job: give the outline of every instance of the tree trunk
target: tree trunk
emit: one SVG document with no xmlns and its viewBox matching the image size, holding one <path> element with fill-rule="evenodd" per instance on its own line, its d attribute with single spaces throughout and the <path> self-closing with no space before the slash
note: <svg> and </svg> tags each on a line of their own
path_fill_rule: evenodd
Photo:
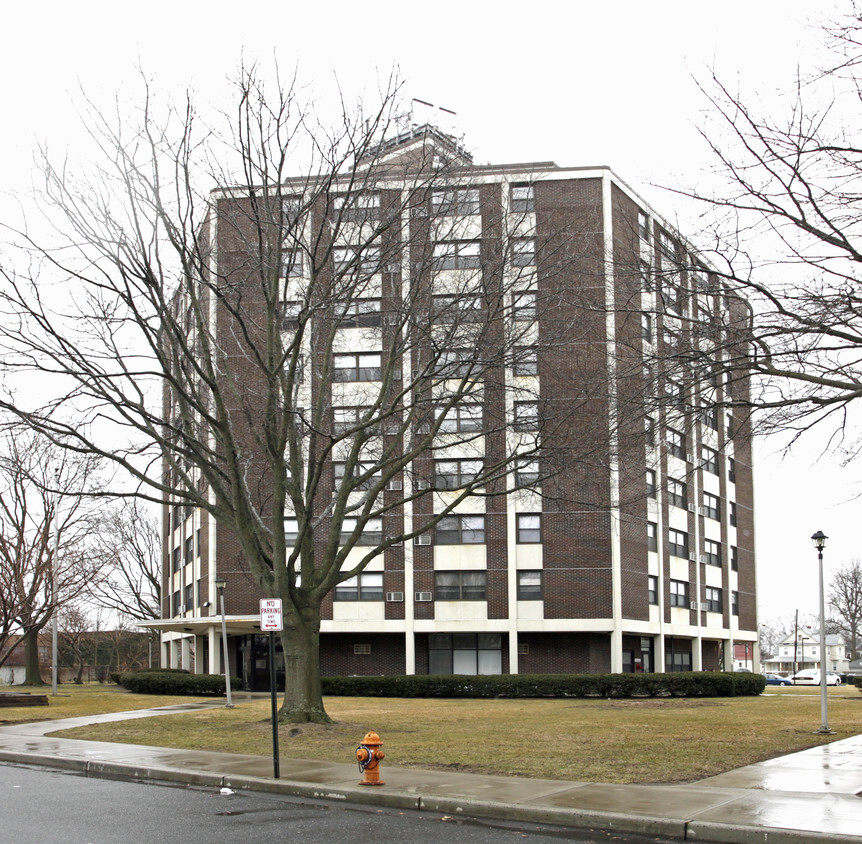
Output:
<svg viewBox="0 0 862 844">
<path fill-rule="evenodd" d="M 39 663 L 39 653 L 38 640 L 39 630 L 28 630 L 23 637 L 25 660 L 25 685 L 32 686 L 41 686 L 46 685 L 41 675 Z"/>
<path fill-rule="evenodd" d="M 285 608 L 284 626 L 281 637 L 285 660 L 285 694 L 278 718 L 280 723 L 332 723 L 323 706 L 319 665 L 319 641 L 320 619 L 319 610 L 305 610 L 302 615 L 292 608 Z"/>
</svg>

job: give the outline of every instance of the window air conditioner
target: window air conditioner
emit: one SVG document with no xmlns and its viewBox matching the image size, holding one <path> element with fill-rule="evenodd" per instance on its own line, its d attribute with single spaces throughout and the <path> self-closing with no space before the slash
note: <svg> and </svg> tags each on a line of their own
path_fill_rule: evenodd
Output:
<svg viewBox="0 0 862 844">
<path fill-rule="evenodd" d="M 403 484 L 401 480 L 390 480 L 387 485 L 387 490 L 394 491 L 399 491 L 403 489 Z"/>
<path fill-rule="evenodd" d="M 706 514 L 706 510 L 703 506 L 699 506 L 701 507 L 698 507 L 698 514 L 702 516 Z"/>
<path fill-rule="evenodd" d="M 427 480 L 414 480 L 414 490 L 427 490 L 431 489 L 431 482 Z"/>
<path fill-rule="evenodd" d="M 699 608 L 703 611 L 708 611 L 710 606 L 706 603 L 701 603 Z"/>
<path fill-rule="evenodd" d="M 402 545 L 403 541 L 400 539 L 393 535 L 389 535 L 385 537 L 387 541 L 396 540 L 392 542 L 392 546 Z"/>
<path fill-rule="evenodd" d="M 431 545 L 431 536 L 428 534 L 421 534 L 414 537 L 414 545 Z"/>
<path fill-rule="evenodd" d="M 386 592 L 386 602 L 403 602 L 404 598 L 403 592 Z"/>
<path fill-rule="evenodd" d="M 686 461 L 690 463 L 694 463 L 694 457 L 691 453 L 687 453 L 686 456 Z"/>
<path fill-rule="evenodd" d="M 699 556 L 699 562 L 702 563 L 706 563 L 707 561 L 706 555 L 702 554 L 700 555 Z"/>
<path fill-rule="evenodd" d="M 691 504 L 689 504 L 688 507 L 688 511 L 694 513 L 695 511 L 695 505 Z"/>
<path fill-rule="evenodd" d="M 696 611 L 698 608 L 698 602 L 696 601 L 691 601 L 690 604 L 690 609 Z"/>
<path fill-rule="evenodd" d="M 185 613 L 186 611 L 186 605 L 184 604 L 180 604 L 179 607 L 178 612 L 181 613 Z"/>
<path fill-rule="evenodd" d="M 384 435 L 397 435 L 399 432 L 399 425 L 386 425 L 383 429 Z"/>
<path fill-rule="evenodd" d="M 432 592 L 415 592 L 415 602 L 432 602 Z"/>
<path fill-rule="evenodd" d="M 425 434 L 430 433 L 430 424 L 426 423 L 418 425 L 416 429 L 417 433 L 421 434 Z"/>
<path fill-rule="evenodd" d="M 691 553 L 689 555 L 689 560 L 693 562 L 697 562 L 698 558 L 697 554 Z"/>
</svg>

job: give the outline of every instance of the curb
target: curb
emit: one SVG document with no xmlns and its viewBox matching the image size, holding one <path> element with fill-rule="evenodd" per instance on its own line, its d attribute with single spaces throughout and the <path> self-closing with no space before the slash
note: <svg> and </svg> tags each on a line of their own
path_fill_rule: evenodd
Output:
<svg viewBox="0 0 862 844">
<path fill-rule="evenodd" d="M 331 787 L 288 780 L 213 773 L 189 769 L 148 767 L 125 763 L 52 756 L 16 751 L 0 751 L 0 762 L 53 768 L 57 770 L 76 772 L 95 778 L 135 780 L 250 791 L 389 808 L 432 812 L 460 816 L 549 824 L 578 829 L 594 829 L 650 835 L 661 835 L 681 840 L 711 842 L 719 844 L 862 844 L 862 836 L 781 828 L 771 828 L 665 818 L 650 816 L 475 800 L 427 796 L 373 789 Z"/>
</svg>

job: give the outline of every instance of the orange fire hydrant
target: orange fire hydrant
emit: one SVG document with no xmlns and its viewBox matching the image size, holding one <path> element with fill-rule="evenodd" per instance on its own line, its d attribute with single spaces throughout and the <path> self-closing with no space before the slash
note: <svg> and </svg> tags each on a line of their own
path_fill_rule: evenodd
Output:
<svg viewBox="0 0 862 844">
<path fill-rule="evenodd" d="M 373 731 L 369 731 L 365 736 L 362 743 L 356 750 L 356 757 L 358 761 L 360 770 L 363 774 L 363 778 L 358 785 L 381 786 L 385 784 L 379 777 L 379 763 L 386 755 L 379 749 L 382 745 L 379 735 Z"/>
</svg>

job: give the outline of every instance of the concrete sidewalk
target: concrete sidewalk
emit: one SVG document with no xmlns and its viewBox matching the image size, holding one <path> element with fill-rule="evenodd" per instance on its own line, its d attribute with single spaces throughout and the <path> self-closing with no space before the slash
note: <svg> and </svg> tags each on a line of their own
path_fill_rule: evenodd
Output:
<svg viewBox="0 0 862 844">
<path fill-rule="evenodd" d="M 215 702 L 0 727 L 0 761 L 76 770 L 92 776 L 118 777 L 262 791 L 443 813 L 662 835 L 682 839 L 732 844 L 862 841 L 862 745 L 860 736 L 760 763 L 686 785 L 622 785 L 543 780 L 381 766 L 385 787 L 360 789 L 357 765 L 281 758 L 281 779 L 272 779 L 272 758 L 54 738 L 46 734 L 81 725 L 193 711 L 223 705 Z"/>
</svg>

